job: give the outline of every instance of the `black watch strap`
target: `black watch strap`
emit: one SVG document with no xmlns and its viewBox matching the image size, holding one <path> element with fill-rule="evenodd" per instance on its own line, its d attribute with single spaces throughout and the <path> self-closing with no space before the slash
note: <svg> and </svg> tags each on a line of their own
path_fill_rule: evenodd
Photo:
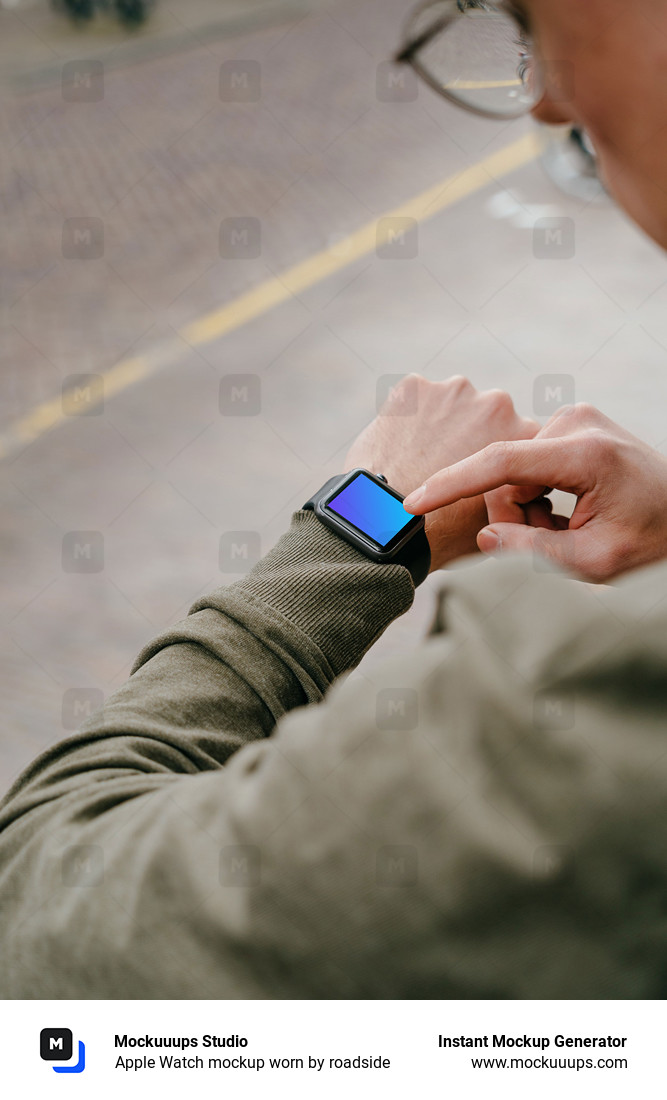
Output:
<svg viewBox="0 0 667 1100">
<path fill-rule="evenodd" d="M 431 562 L 431 555 L 429 543 L 424 528 L 418 531 L 394 558 L 394 562 L 402 565 L 408 569 L 416 587 L 426 579 L 430 570 Z M 329 494 L 342 479 L 343 475 L 337 475 L 328 480 L 303 506 L 303 510 L 315 510 L 315 504 Z M 383 481 L 388 481 L 383 475 L 375 475 Z"/>
<path fill-rule="evenodd" d="M 341 475 L 336 475 L 328 480 L 303 506 L 303 510 L 314 510 L 316 503 L 327 495 L 334 488 L 337 483 L 341 481 Z"/>
</svg>

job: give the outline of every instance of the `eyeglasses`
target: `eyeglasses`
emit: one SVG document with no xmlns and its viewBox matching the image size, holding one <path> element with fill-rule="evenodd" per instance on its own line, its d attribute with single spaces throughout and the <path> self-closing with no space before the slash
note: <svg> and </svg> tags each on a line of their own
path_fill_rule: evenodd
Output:
<svg viewBox="0 0 667 1100">
<path fill-rule="evenodd" d="M 464 109 L 493 119 L 513 119 L 529 112 L 542 98 L 543 90 L 538 67 L 534 61 L 531 37 L 520 15 L 511 4 L 487 2 L 483 0 L 429 0 L 410 13 L 404 34 L 405 43 L 396 56 L 396 62 L 409 64 L 435 91 Z"/>
</svg>

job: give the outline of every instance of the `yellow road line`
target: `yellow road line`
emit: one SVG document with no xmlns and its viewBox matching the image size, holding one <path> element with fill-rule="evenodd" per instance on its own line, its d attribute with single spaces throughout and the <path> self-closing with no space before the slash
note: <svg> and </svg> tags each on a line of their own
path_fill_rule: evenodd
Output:
<svg viewBox="0 0 667 1100">
<path fill-rule="evenodd" d="M 208 343 L 251 321 L 271 308 L 316 284 L 357 260 L 374 252 L 377 244 L 378 221 L 393 218 L 409 218 L 422 222 L 480 189 L 493 180 L 505 175 L 535 158 L 539 151 L 539 139 L 534 131 L 478 163 L 446 179 L 362 227 L 334 246 L 323 250 L 285 270 L 278 278 L 269 280 L 188 326 L 182 332 L 183 338 L 195 345 Z"/>
<path fill-rule="evenodd" d="M 540 153 L 541 141 L 535 130 L 472 166 L 449 177 L 368 223 L 342 240 L 298 263 L 184 327 L 177 335 L 193 347 L 203 346 L 236 330 L 361 258 L 374 252 L 378 242 L 378 223 L 384 219 L 407 218 L 420 223 L 533 160 Z M 12 424 L 0 439 L 0 458 L 6 457 L 69 418 L 63 407 L 61 395 L 41 404 Z M 123 360 L 104 373 L 104 398 L 108 398 L 155 373 L 174 360 L 176 340 L 170 345 L 156 348 L 152 353 Z"/>
<path fill-rule="evenodd" d="M 68 417 L 63 410 L 63 396 L 59 395 L 37 406 L 29 413 L 14 424 L 7 434 L 16 437 L 16 446 L 34 440 Z M 110 397 L 152 373 L 151 364 L 147 358 L 139 357 L 123 360 L 104 374 L 103 397 Z M 0 457 L 5 457 L 7 453 L 6 447 L 0 445 Z M 95 405 L 94 401 L 87 405 L 88 410 Z"/>
<path fill-rule="evenodd" d="M 482 90 L 513 87 L 523 87 L 524 82 L 517 78 L 507 80 L 489 81 L 473 81 L 469 80 L 465 81 L 456 80 L 450 83 L 445 84 L 444 87 L 451 90 Z"/>
</svg>

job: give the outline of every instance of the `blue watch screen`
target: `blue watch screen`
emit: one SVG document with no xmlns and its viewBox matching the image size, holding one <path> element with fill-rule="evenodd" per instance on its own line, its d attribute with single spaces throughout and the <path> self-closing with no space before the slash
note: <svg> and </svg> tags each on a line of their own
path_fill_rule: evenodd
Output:
<svg viewBox="0 0 667 1100">
<path fill-rule="evenodd" d="M 407 512 L 399 500 L 364 474 L 358 474 L 341 492 L 328 502 L 327 508 L 342 517 L 381 546 L 386 547 L 415 517 Z"/>
</svg>

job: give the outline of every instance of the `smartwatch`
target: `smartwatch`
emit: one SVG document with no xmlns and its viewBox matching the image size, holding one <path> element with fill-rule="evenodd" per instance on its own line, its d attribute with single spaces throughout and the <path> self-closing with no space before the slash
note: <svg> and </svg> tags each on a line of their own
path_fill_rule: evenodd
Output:
<svg viewBox="0 0 667 1100">
<path fill-rule="evenodd" d="M 404 497 L 389 486 L 384 475 L 376 475 L 363 468 L 357 468 L 348 473 L 331 478 L 302 508 L 312 510 L 323 524 L 375 562 L 386 564 L 400 564 L 409 569 L 416 587 L 428 576 L 431 562 L 430 549 L 425 531 L 425 520 L 423 516 L 413 516 L 404 509 L 402 502 Z"/>
</svg>

